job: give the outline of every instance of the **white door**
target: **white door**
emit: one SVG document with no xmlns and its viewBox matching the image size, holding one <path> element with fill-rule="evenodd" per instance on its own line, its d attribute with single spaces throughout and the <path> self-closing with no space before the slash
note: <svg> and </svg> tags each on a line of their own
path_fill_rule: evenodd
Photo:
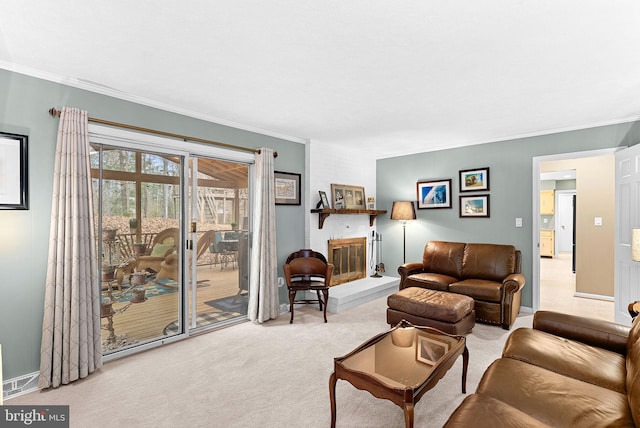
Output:
<svg viewBox="0 0 640 428">
<path fill-rule="evenodd" d="M 556 224 L 556 236 L 557 252 L 572 252 L 573 236 L 573 196 L 577 193 L 573 192 L 567 192 L 557 191 L 558 199 L 557 219 Z"/>
<path fill-rule="evenodd" d="M 626 308 L 629 303 L 640 299 L 640 262 L 631 261 L 631 229 L 640 227 L 640 144 L 615 153 L 616 163 L 615 173 L 616 189 L 616 208 L 615 247 L 615 322 L 629 324 L 632 320 Z"/>
</svg>

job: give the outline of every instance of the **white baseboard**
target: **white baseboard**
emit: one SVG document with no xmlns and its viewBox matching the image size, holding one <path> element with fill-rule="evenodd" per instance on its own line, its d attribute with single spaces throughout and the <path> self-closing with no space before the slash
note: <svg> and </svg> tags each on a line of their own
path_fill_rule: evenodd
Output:
<svg viewBox="0 0 640 428">
<path fill-rule="evenodd" d="M 575 292 L 577 293 L 574 293 L 574 297 L 584 298 L 591 299 L 607 301 L 611 301 L 611 302 L 615 301 L 614 297 L 602 295 L 592 294 L 579 292 Z"/>
<path fill-rule="evenodd" d="M 23 375 L 9 380 L 3 381 L 2 386 L 2 392 L 3 400 L 8 400 L 15 397 L 39 390 L 38 385 L 39 372 L 34 372 L 32 373 Z"/>
</svg>

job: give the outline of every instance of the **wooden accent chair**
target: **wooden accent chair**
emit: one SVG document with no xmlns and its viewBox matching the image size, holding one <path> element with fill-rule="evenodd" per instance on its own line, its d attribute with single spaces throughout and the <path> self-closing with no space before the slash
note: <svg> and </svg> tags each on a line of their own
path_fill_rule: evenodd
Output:
<svg viewBox="0 0 640 428">
<path fill-rule="evenodd" d="M 325 309 L 323 313 L 325 324 L 327 320 L 326 314 L 327 308 L 329 289 L 334 268 L 334 264 L 329 264 L 323 255 L 310 249 L 302 249 L 289 255 L 283 267 L 285 278 L 289 293 L 290 308 L 291 316 L 290 323 L 293 323 L 294 313 L 294 305 L 297 303 L 318 303 L 321 310 Z M 296 300 L 296 295 L 298 291 L 309 291 L 315 291 L 317 295 L 317 299 L 306 299 Z"/>
</svg>

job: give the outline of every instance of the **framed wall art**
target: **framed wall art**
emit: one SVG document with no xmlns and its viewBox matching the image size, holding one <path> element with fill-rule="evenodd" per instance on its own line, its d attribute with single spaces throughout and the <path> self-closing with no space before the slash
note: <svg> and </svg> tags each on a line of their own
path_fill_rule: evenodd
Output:
<svg viewBox="0 0 640 428">
<path fill-rule="evenodd" d="M 459 170 L 460 178 L 460 192 L 485 191 L 489 191 L 489 167 L 483 168 L 465 170 Z"/>
<path fill-rule="evenodd" d="M 28 210 L 28 136 L 23 135 L 0 132 L 0 209 Z"/>
<path fill-rule="evenodd" d="M 464 196 L 460 196 L 460 217 L 482 217 L 486 218 L 490 217 L 490 194 L 484 194 L 482 195 Z"/>
<path fill-rule="evenodd" d="M 418 208 L 421 209 L 444 208 L 452 208 L 451 197 L 451 179 L 443 179 L 445 180 L 417 182 L 417 192 Z"/>
<path fill-rule="evenodd" d="M 336 209 L 366 209 L 364 187 L 360 186 L 345 185 L 339 184 L 331 184 L 331 189 L 333 208 Z"/>
<path fill-rule="evenodd" d="M 275 201 L 276 205 L 301 205 L 301 174 L 276 171 L 274 171 L 275 185 L 275 190 L 276 194 Z"/>
</svg>

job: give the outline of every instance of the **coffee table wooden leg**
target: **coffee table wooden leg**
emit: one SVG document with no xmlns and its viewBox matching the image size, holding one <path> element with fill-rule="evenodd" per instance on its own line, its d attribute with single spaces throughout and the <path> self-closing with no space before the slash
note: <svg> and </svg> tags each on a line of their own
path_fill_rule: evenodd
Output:
<svg viewBox="0 0 640 428">
<path fill-rule="evenodd" d="M 414 403 L 412 402 L 405 402 L 404 406 L 405 426 L 407 428 L 413 428 L 414 420 Z"/>
<path fill-rule="evenodd" d="M 330 400 L 331 410 L 331 428 L 335 428 L 336 424 L 336 411 L 335 390 L 337 379 L 334 371 L 330 376 L 329 385 Z"/>
<path fill-rule="evenodd" d="M 467 373 L 469 358 L 469 352 L 467 347 L 465 343 L 465 347 L 463 353 L 463 362 L 462 383 L 462 393 L 466 393 L 466 385 Z"/>
</svg>

